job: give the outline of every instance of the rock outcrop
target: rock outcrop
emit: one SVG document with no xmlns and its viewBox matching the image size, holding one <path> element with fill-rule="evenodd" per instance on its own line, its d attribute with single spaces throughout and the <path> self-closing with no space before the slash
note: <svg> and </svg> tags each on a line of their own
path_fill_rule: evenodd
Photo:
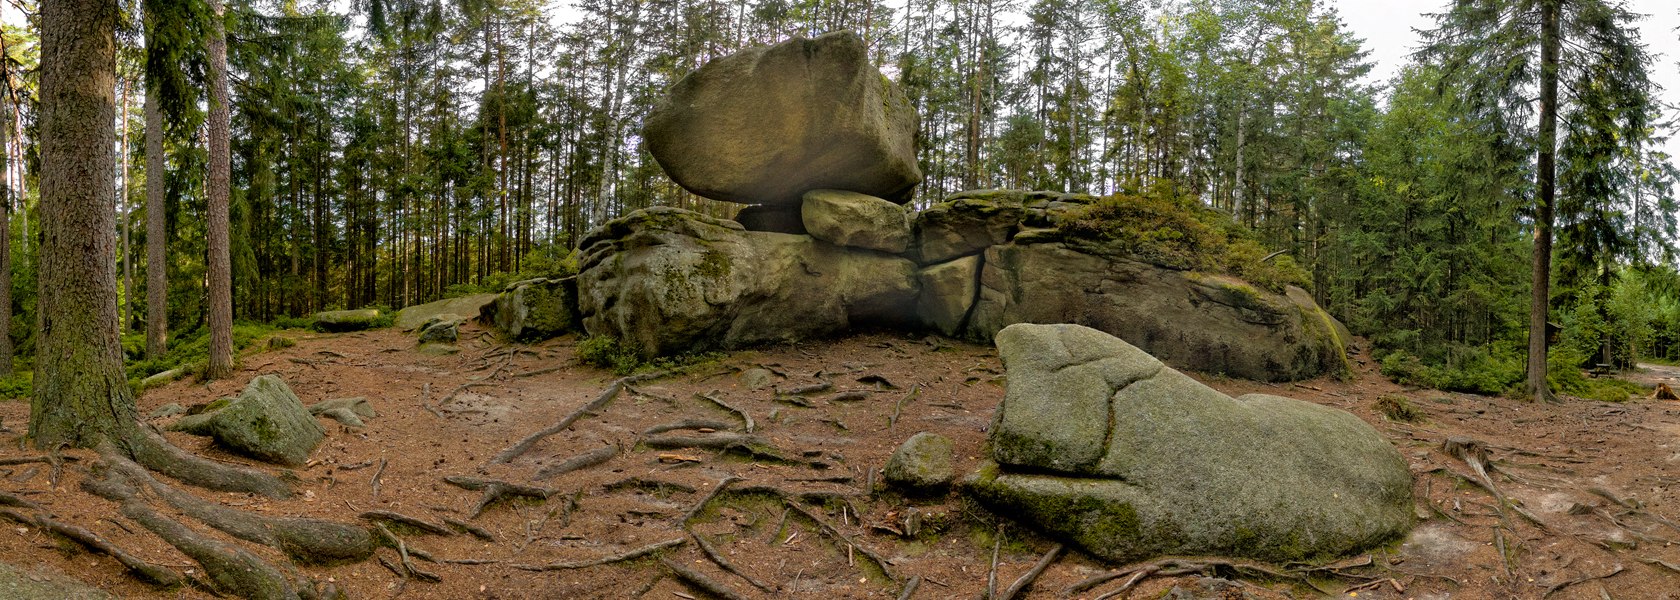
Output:
<svg viewBox="0 0 1680 600">
<path fill-rule="evenodd" d="M 512 283 L 490 303 L 483 306 L 480 318 L 496 327 L 515 341 L 535 341 L 554 337 L 578 329 L 578 289 L 575 277 L 536 279 Z"/>
<path fill-rule="evenodd" d="M 397 312 L 394 318 L 394 325 L 405 331 L 421 330 L 430 324 L 441 321 L 465 321 L 478 317 L 484 308 L 496 300 L 497 295 L 492 293 L 483 293 L 445 299 L 423 304 L 406 307 Z"/>
<path fill-rule="evenodd" d="M 1311 560 L 1350 553 L 1402 536 L 1412 525 L 1411 479 L 1406 461 L 1377 431 L 1347 412 L 1287 398 L 1253 394 L 1233 399 L 1195 381 L 1118 338 L 1083 326 L 1016 324 L 995 337 L 1008 374 L 1007 392 L 991 431 L 991 460 L 965 482 L 965 489 L 983 503 L 1112 561 L 1133 561 L 1166 554 L 1237 556 L 1274 561 Z"/>
<path fill-rule="evenodd" d="M 802 222 L 806 231 L 813 237 L 837 245 L 879 251 L 894 254 L 905 252 L 911 244 L 912 236 L 908 215 L 902 206 L 868 195 L 836 190 L 814 190 L 805 194 L 802 206 Z"/>
<path fill-rule="evenodd" d="M 705 198 L 747 204 L 799 205 L 804 193 L 814 189 L 841 189 L 868 194 L 903 203 L 921 179 L 914 142 L 919 120 L 905 93 L 872 66 L 863 40 L 853 32 L 837 32 L 810 39 L 797 37 L 773 46 L 754 48 L 712 60 L 675 83 L 647 117 L 644 133 L 650 153 L 671 178 L 684 188 Z"/>
<path fill-rule="evenodd" d="M 907 259 L 883 253 L 840 247 L 808 236 L 745 231 L 739 224 L 674 208 L 653 208 L 634 212 L 604 225 L 585 239 L 577 283 L 579 315 L 588 334 L 617 337 L 647 356 L 730 348 L 834 335 L 863 324 L 913 326 L 918 287 L 916 264 Z"/>
</svg>

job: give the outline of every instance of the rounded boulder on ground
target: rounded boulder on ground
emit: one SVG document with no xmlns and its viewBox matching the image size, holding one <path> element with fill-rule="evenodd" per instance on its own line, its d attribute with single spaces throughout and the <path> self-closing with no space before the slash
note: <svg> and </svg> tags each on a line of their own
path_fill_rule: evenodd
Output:
<svg viewBox="0 0 1680 600">
<path fill-rule="evenodd" d="M 865 43 L 855 32 L 835 32 L 812 39 L 797 37 L 777 45 L 750 49 L 713 60 L 674 84 L 647 117 L 644 133 L 650 153 L 677 184 L 702 197 L 745 204 L 799 205 L 805 191 L 828 188 L 860 192 L 903 203 L 922 178 L 914 146 L 919 120 L 906 95 L 871 64 Z"/>
<path fill-rule="evenodd" d="M 953 464 L 953 443 L 951 439 L 935 433 L 922 432 L 913 436 L 898 448 L 890 457 L 883 470 L 883 476 L 887 482 L 913 492 L 922 493 L 943 491 L 956 479 Z"/>
</svg>

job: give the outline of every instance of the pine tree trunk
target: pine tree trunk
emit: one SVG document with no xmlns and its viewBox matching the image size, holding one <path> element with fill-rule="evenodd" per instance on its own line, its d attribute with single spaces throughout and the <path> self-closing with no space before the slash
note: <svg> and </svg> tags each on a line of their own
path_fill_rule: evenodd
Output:
<svg viewBox="0 0 1680 600">
<path fill-rule="evenodd" d="M 168 323 L 167 291 L 165 189 L 166 171 L 163 147 L 162 116 L 156 86 L 149 86 L 144 102 L 146 143 L 147 281 L 147 344 L 146 357 L 154 359 L 165 355 Z"/>
<path fill-rule="evenodd" d="M 12 197 L 10 181 L 11 166 L 10 141 L 10 118 L 4 114 L 8 111 L 0 110 L 0 174 L 0 206 L 0 375 L 9 376 L 13 374 L 13 359 L 14 349 L 10 334 L 12 319 L 12 266 L 10 228 L 10 216 L 12 205 Z M 9 79 L 9 65 L 0 66 L 0 79 Z M 14 115 L 16 107 L 9 107 Z"/>
<path fill-rule="evenodd" d="M 219 379 L 229 377 L 233 372 L 231 328 L 232 324 L 229 214 L 230 170 L 230 117 L 225 28 L 223 21 L 224 10 L 222 0 L 210 0 L 210 6 L 214 14 L 208 48 L 209 110 L 208 127 L 209 165 L 206 185 L 208 198 L 208 241 L 209 311 L 210 343 L 208 364 L 203 375 L 205 379 Z"/>
<path fill-rule="evenodd" d="M 1542 0 L 1541 4 L 1541 61 L 1540 82 L 1539 145 L 1536 174 L 1538 191 L 1534 239 L 1527 378 L 1526 390 L 1536 402 L 1547 401 L 1553 398 L 1547 383 L 1547 332 L 1555 191 L 1555 156 L 1557 144 L 1557 115 L 1560 33 L 1559 0 Z"/>
<path fill-rule="evenodd" d="M 165 209 L 163 205 L 163 184 L 167 175 L 163 163 L 163 108 L 158 107 L 158 91 L 149 88 L 146 92 L 146 214 L 146 358 L 157 358 L 165 353 L 170 323 L 170 267 L 166 266 L 166 253 Z"/>
<path fill-rule="evenodd" d="M 37 359 L 28 435 L 38 448 L 88 447 L 110 438 L 119 438 L 136 423 L 135 403 L 125 381 L 119 336 L 115 261 L 116 229 L 114 203 L 115 35 L 118 11 L 116 0 L 47 0 L 41 3 L 42 43 L 40 90 L 40 207 L 44 216 L 39 282 Z"/>
<path fill-rule="evenodd" d="M 131 325 L 134 301 L 133 282 L 133 266 L 131 240 L 131 223 L 132 209 L 129 196 L 129 144 L 128 127 L 129 95 L 130 85 L 125 78 L 122 89 L 122 98 L 118 116 L 121 133 L 120 154 L 119 159 L 122 165 L 122 178 L 119 202 L 122 218 L 121 228 L 122 232 L 122 257 L 121 261 L 123 277 L 123 312 L 120 332 L 127 334 Z"/>
</svg>

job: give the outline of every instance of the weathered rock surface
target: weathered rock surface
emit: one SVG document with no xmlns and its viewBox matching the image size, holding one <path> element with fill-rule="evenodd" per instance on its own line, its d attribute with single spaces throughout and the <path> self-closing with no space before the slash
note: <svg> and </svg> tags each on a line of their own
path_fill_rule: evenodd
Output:
<svg viewBox="0 0 1680 600">
<path fill-rule="evenodd" d="M 873 196 L 838 190 L 814 190 L 805 194 L 802 209 L 802 220 L 805 230 L 813 237 L 836 245 L 873 250 L 895 254 L 904 252 L 911 245 L 912 235 L 908 215 L 902 206 Z"/>
<path fill-rule="evenodd" d="M 100 600 L 116 598 L 101 590 L 92 587 L 83 582 L 60 572 L 47 570 L 43 567 L 38 567 L 33 571 L 20 568 L 4 562 L 0 562 L 0 600 L 32 600 L 43 599 L 66 600 Z"/>
<path fill-rule="evenodd" d="M 914 492 L 936 492 L 946 490 L 955 479 L 956 474 L 953 465 L 953 443 L 949 438 L 935 433 L 922 432 L 913 436 L 901 445 L 890 457 L 881 473 L 887 482 Z"/>
<path fill-rule="evenodd" d="M 603 225 L 584 240 L 578 282 L 580 315 L 588 334 L 612 336 L 633 345 L 646 356 L 738 347 L 834 335 L 859 324 L 908 325 L 913 318 L 918 286 L 914 262 L 875 252 L 846 249 L 805 236 L 745 231 L 739 224 L 680 209 L 658 207 L 635 212 Z"/>
<path fill-rule="evenodd" d="M 1007 391 L 991 431 L 992 458 L 964 484 L 971 495 L 996 509 L 1077 544 L 1096 556 L 1115 561 L 1132 561 L 1165 554 L 1236 556 L 1275 561 L 1307 560 L 1349 553 L 1402 536 L 1412 525 L 1411 481 L 1406 461 L 1380 434 L 1350 413 L 1293 399 L 1254 394 L 1232 399 L 1181 374 L 1120 339 L 1083 326 L 1018 324 L 1002 330 L 996 340 L 1008 373 Z"/>
<path fill-rule="evenodd" d="M 959 335 L 966 323 L 971 309 L 975 303 L 978 291 L 981 261 L 980 256 L 968 256 L 922 269 L 918 275 L 922 290 L 918 303 L 918 314 L 925 324 L 949 336 Z"/>
<path fill-rule="evenodd" d="M 429 322 L 422 328 L 418 338 L 418 343 L 422 344 L 433 343 L 439 343 L 452 344 L 459 340 L 459 327 L 462 321 L 455 319 L 440 319 Z"/>
<path fill-rule="evenodd" d="M 286 384 L 277 375 L 263 375 L 253 379 L 239 396 L 219 407 L 212 403 L 213 410 L 183 418 L 170 428 L 213 437 L 219 443 L 233 450 L 263 460 L 290 466 L 304 465 L 313 449 L 325 438 L 325 432 Z"/>
<path fill-rule="evenodd" d="M 492 303 L 484 306 L 481 318 L 495 326 L 516 341 L 532 341 L 550 338 L 575 330 L 578 323 L 576 311 L 578 292 L 575 277 L 551 279 L 536 279 L 513 284 Z"/>
<path fill-rule="evenodd" d="M 1099 249 L 1052 241 L 1028 241 L 1023 234 L 1011 243 L 986 249 L 978 299 L 968 322 L 968 334 L 983 340 L 1014 323 L 1070 323 L 1084 325 L 1114 334 L 1178 367 L 1260 381 L 1293 381 L 1347 370 L 1344 346 L 1331 318 L 1307 298 L 1307 305 L 1231 277 L 1170 269 L 1119 256 L 1106 255 Z"/>
<path fill-rule="evenodd" d="M 478 317 L 484 308 L 496 300 L 497 294 L 483 293 L 446 299 L 404 308 L 396 313 L 393 325 L 405 331 L 418 330 L 435 321 L 465 321 Z"/>
<path fill-rule="evenodd" d="M 315 315 L 315 326 L 320 330 L 334 332 L 360 331 L 376 327 L 380 318 L 380 312 L 376 309 L 369 309 L 326 311 L 320 312 Z"/>
<path fill-rule="evenodd" d="M 750 49 L 710 61 L 672 86 L 647 117 L 644 133 L 650 153 L 677 184 L 702 197 L 739 203 L 798 205 L 804 192 L 815 189 L 843 189 L 903 202 L 922 178 L 914 149 L 918 118 L 904 93 L 871 65 L 863 39 L 851 32 L 837 32 L 810 39 L 797 37 L 777 45 Z"/>
</svg>

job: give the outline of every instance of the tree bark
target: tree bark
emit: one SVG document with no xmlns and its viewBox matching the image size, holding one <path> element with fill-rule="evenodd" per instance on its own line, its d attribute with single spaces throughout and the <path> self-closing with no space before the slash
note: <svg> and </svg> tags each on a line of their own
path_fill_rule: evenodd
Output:
<svg viewBox="0 0 1680 600">
<path fill-rule="evenodd" d="M 10 110 L 0 110 L 0 175 L 0 209 L 0 376 L 9 376 L 13 374 L 14 347 L 10 335 L 12 319 L 12 266 L 10 230 L 10 214 L 12 206 L 12 192 L 10 182 L 11 157 L 10 150 L 11 117 L 5 113 L 16 114 L 16 107 L 5 101 L 0 101 L 0 106 Z M 0 65 L 0 79 L 10 80 L 9 65 Z"/>
<path fill-rule="evenodd" d="M 1526 390 L 1536 402 L 1548 401 L 1553 398 L 1547 382 L 1547 328 L 1549 309 L 1549 290 L 1553 236 L 1557 134 L 1557 111 L 1560 37 L 1560 0 L 1541 0 L 1541 54 L 1538 156 L 1536 173 L 1538 192 L 1535 223 L 1527 375 Z"/>
<path fill-rule="evenodd" d="M 129 95 L 130 87 L 128 79 L 124 78 L 122 82 L 122 97 L 118 115 L 121 138 L 119 156 L 122 172 L 121 189 L 118 201 L 122 220 L 121 263 L 123 277 L 122 296 L 123 311 L 120 331 L 126 334 L 131 326 L 134 300 L 133 285 L 133 267 L 131 241 L 131 221 L 132 211 L 129 195 L 129 138 L 128 131 Z"/>
<path fill-rule="evenodd" d="M 38 448 L 52 449 L 64 444 L 87 448 L 109 438 L 118 439 L 137 422 L 135 404 L 124 377 L 119 336 L 115 259 L 116 231 L 114 197 L 115 39 L 118 11 L 116 0 L 47 0 L 41 3 L 42 43 L 40 91 L 41 139 L 40 204 L 44 218 L 39 286 L 37 362 L 28 434 Z"/>
<path fill-rule="evenodd" d="M 209 165 L 206 185 L 208 198 L 208 239 L 209 313 L 210 343 L 208 364 L 203 374 L 205 379 L 219 379 L 229 377 L 233 372 L 231 327 L 232 323 L 229 213 L 230 171 L 230 121 L 224 10 L 222 0 L 210 0 L 210 6 L 214 14 L 208 48 L 209 110 L 208 127 Z"/>
<path fill-rule="evenodd" d="M 146 143 L 147 285 L 147 342 L 146 357 L 154 359 L 165 355 L 168 323 L 166 247 L 165 181 L 167 177 L 163 149 L 163 123 L 157 85 L 148 86 L 143 108 L 146 124 Z"/>
</svg>

